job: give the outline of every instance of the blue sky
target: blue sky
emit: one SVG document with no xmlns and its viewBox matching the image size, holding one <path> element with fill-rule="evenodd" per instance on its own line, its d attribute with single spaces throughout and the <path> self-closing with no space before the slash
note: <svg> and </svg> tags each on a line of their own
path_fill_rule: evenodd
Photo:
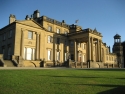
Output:
<svg viewBox="0 0 125 94">
<path fill-rule="evenodd" d="M 117 33 L 122 36 L 121 37 L 123 42 L 125 39 L 125 0 L 0 0 L 0 28 L 4 27 L 4 26 L 8 25 L 9 21 L 9 15 L 12 14 L 16 15 L 16 19 L 19 20 L 24 20 L 26 15 L 30 15 L 33 14 L 34 10 L 39 10 L 41 16 L 44 15 L 57 20 L 60 21 L 65 20 L 66 23 L 70 25 L 71 24 L 75 24 L 75 20 L 79 19 L 78 20 L 78 25 L 82 26 L 83 29 L 89 28 L 93 29 L 96 28 L 103 36 L 103 42 L 106 42 L 109 47 L 110 44 L 111 48 L 114 43 L 114 42 L 113 36 Z"/>
</svg>

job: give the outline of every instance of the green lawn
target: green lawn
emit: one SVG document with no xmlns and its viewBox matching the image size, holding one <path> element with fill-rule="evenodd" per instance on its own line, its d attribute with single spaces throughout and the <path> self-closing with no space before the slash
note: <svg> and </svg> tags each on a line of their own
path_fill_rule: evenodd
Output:
<svg viewBox="0 0 125 94">
<path fill-rule="evenodd" d="M 87 70 L 89 69 L 84 70 L 72 69 L 51 69 L 33 70 L 29 70 L 23 69 L 25 70 L 0 70 L 0 94 L 125 94 L 125 70 L 121 69 L 112 69 L 114 70 L 109 69 L 105 70 L 101 69 L 93 69 Z"/>
</svg>

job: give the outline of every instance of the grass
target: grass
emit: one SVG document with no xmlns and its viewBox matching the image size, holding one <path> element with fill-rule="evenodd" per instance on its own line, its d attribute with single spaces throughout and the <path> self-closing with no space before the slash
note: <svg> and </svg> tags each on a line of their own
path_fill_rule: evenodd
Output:
<svg viewBox="0 0 125 94">
<path fill-rule="evenodd" d="M 123 69 L 112 69 L 114 70 L 109 69 L 105 70 L 101 69 L 80 70 L 76 69 L 53 69 L 31 70 L 26 69 L 28 70 L 23 69 L 25 70 L 0 70 L 0 94 L 121 94 L 125 93 L 125 70 Z"/>
</svg>

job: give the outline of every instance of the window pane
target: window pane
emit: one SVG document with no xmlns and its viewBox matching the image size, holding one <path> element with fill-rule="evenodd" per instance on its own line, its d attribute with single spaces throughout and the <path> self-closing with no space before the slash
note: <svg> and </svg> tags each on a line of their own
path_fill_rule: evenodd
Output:
<svg viewBox="0 0 125 94">
<path fill-rule="evenodd" d="M 57 59 L 59 62 L 60 58 L 60 52 L 57 52 Z"/>
<path fill-rule="evenodd" d="M 33 32 L 29 31 L 28 34 L 28 39 L 32 39 L 33 37 Z"/>
<path fill-rule="evenodd" d="M 67 53 L 65 53 L 65 61 L 67 61 Z"/>
<path fill-rule="evenodd" d="M 8 38 L 12 37 L 12 30 L 10 30 L 9 33 L 8 37 L 10 37 Z"/>
<path fill-rule="evenodd" d="M 48 50 L 48 60 L 51 60 L 51 52 L 52 51 Z"/>
<path fill-rule="evenodd" d="M 60 29 L 57 28 L 57 33 L 60 33 Z"/>
<path fill-rule="evenodd" d="M 6 36 L 5 32 L 3 35 L 3 40 L 5 40 Z"/>
<path fill-rule="evenodd" d="M 52 42 L 51 41 L 51 36 L 48 36 L 48 43 Z"/>
<path fill-rule="evenodd" d="M 71 41 L 70 44 L 71 47 L 75 46 L 74 45 L 73 41 Z"/>
<path fill-rule="evenodd" d="M 32 49 L 31 48 L 27 48 L 27 60 L 31 60 L 32 58 Z"/>
<path fill-rule="evenodd" d="M 10 55 L 11 49 L 11 47 L 9 47 L 8 50 L 8 55 Z"/>
<path fill-rule="evenodd" d="M 48 31 L 52 31 L 52 27 L 50 26 L 48 26 Z"/>
<path fill-rule="evenodd" d="M 60 38 L 57 38 L 57 44 L 60 44 Z"/>
</svg>

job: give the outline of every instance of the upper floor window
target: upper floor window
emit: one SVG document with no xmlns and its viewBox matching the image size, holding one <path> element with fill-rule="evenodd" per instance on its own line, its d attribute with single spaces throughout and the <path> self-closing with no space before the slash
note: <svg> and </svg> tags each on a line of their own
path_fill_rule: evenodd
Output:
<svg viewBox="0 0 125 94">
<path fill-rule="evenodd" d="M 67 31 L 64 32 L 67 36 L 68 32 Z"/>
<path fill-rule="evenodd" d="M 65 40 L 64 45 L 68 45 L 67 40 Z"/>
<path fill-rule="evenodd" d="M 64 33 L 66 37 L 68 34 L 68 32 L 66 31 Z"/>
<path fill-rule="evenodd" d="M 33 39 L 33 32 L 32 31 L 28 31 L 28 39 Z"/>
<path fill-rule="evenodd" d="M 82 45 L 82 49 L 86 49 L 86 44 L 83 43 Z"/>
<path fill-rule="evenodd" d="M 53 41 L 53 40 L 52 36 L 48 36 L 48 43 L 52 43 Z"/>
<path fill-rule="evenodd" d="M 60 33 L 60 29 L 58 27 L 57 29 L 57 33 L 59 34 Z"/>
<path fill-rule="evenodd" d="M 107 48 L 106 53 L 109 54 L 109 50 Z"/>
<path fill-rule="evenodd" d="M 8 34 L 8 38 L 12 37 L 12 30 L 10 30 Z"/>
<path fill-rule="evenodd" d="M 79 41 L 78 45 L 79 49 L 81 47 L 81 43 Z"/>
<path fill-rule="evenodd" d="M 70 41 L 70 46 L 73 47 L 74 45 L 73 41 Z"/>
<path fill-rule="evenodd" d="M 7 39 L 6 38 L 6 33 L 4 33 L 3 36 L 3 40 Z"/>
<path fill-rule="evenodd" d="M 60 44 L 60 38 L 57 38 L 57 44 Z"/>
<path fill-rule="evenodd" d="M 84 44 L 84 49 L 86 49 L 86 44 Z"/>
<path fill-rule="evenodd" d="M 107 59 L 108 61 L 108 57 L 107 55 Z"/>
<path fill-rule="evenodd" d="M 52 26 L 48 26 L 48 31 L 52 31 Z"/>
</svg>

